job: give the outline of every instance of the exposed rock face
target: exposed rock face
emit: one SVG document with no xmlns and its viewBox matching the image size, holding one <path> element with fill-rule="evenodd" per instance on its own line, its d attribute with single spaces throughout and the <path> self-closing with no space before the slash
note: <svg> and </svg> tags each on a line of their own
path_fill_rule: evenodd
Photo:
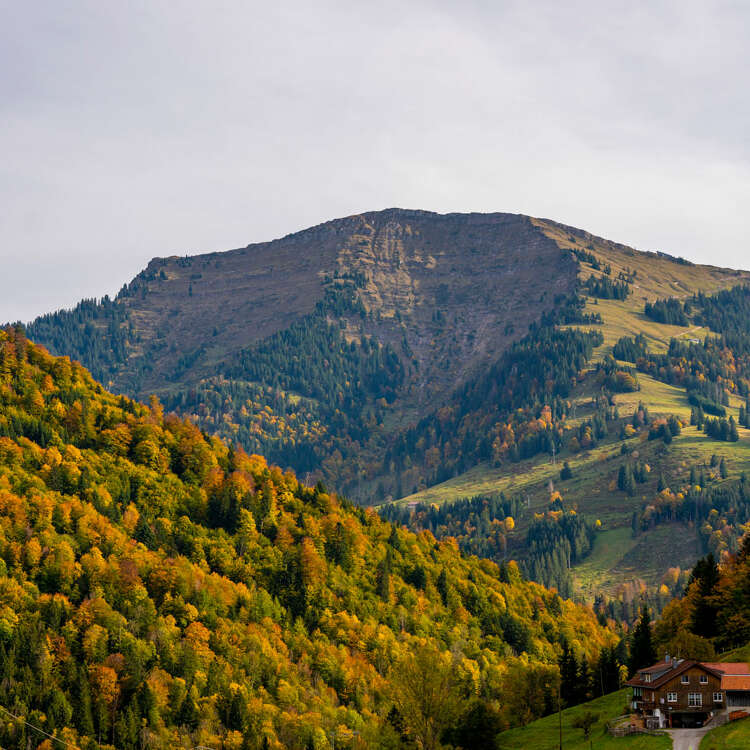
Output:
<svg viewBox="0 0 750 750">
<path fill-rule="evenodd" d="M 524 216 L 505 214 L 437 214 L 421 211 L 390 209 L 335 220 L 283 238 L 230 251 L 189 257 L 156 258 L 130 285 L 118 301 L 127 308 L 140 342 L 130 350 L 128 362 L 114 375 L 113 387 L 140 395 L 172 381 L 179 360 L 199 351 L 194 363 L 179 375 L 178 382 L 188 382 L 209 373 L 213 365 L 228 354 L 289 326 L 291 322 L 311 312 L 324 293 L 327 278 L 352 277 L 360 280 L 359 298 L 368 314 L 366 321 L 346 321 L 350 335 L 357 335 L 357 328 L 400 347 L 405 339 L 416 363 L 412 384 L 421 393 L 445 390 L 482 364 L 494 360 L 509 342 L 525 334 L 530 323 L 553 305 L 555 296 L 573 291 L 577 265 Z M 136 379 L 134 366 L 143 357 L 149 358 L 150 372 Z"/>
</svg>

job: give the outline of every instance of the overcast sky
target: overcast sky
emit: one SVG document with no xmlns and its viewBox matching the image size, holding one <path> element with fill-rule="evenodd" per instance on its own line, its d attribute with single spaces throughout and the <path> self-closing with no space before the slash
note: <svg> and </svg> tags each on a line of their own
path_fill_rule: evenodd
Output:
<svg viewBox="0 0 750 750">
<path fill-rule="evenodd" d="M 650 2 L 646 3 L 588 1 L 450 2 L 240 2 L 159 0 L 36 2 L 0 1 L 0 320 L 28 319 L 86 297 L 113 294 L 154 256 L 222 250 L 274 238 L 338 216 L 393 206 L 446 211 L 510 211 L 552 218 L 643 249 L 658 249 L 699 261 L 750 268 L 750 187 L 750 2 Z"/>
</svg>

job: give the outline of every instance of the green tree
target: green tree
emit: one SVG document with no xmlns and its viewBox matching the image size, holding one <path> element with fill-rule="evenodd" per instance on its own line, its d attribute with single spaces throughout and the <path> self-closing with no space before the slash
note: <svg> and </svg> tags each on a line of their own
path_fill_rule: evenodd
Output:
<svg viewBox="0 0 750 750">
<path fill-rule="evenodd" d="M 454 725 L 465 710 L 465 702 L 459 689 L 450 655 L 429 647 L 422 647 L 401 659 L 391 672 L 394 705 L 402 719 L 405 733 L 423 750 L 439 750 L 442 746 L 442 736 Z"/>
<path fill-rule="evenodd" d="M 572 727 L 583 731 L 585 740 L 589 739 L 592 726 L 599 720 L 599 714 L 588 711 L 575 717 L 571 723 Z"/>
<path fill-rule="evenodd" d="M 640 618 L 634 630 L 631 638 L 630 653 L 630 661 L 629 666 L 631 674 L 635 673 L 639 669 L 649 666 L 655 663 L 657 658 L 652 636 L 651 621 L 649 610 L 647 606 L 643 605 L 641 609 Z"/>
<path fill-rule="evenodd" d="M 718 566 L 713 555 L 709 554 L 697 562 L 691 574 L 690 582 L 693 586 L 694 604 L 691 625 L 692 632 L 705 638 L 711 638 L 716 635 L 717 615 L 717 607 L 712 598 L 720 578 Z"/>
</svg>

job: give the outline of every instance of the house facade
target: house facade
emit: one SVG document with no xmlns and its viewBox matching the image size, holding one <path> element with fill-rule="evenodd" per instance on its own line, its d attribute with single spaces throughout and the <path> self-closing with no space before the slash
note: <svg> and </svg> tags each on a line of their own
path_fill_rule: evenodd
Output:
<svg viewBox="0 0 750 750">
<path fill-rule="evenodd" d="M 750 708 L 750 665 L 743 663 L 713 663 L 690 660 L 672 659 L 667 655 L 664 661 L 638 671 L 626 684 L 632 688 L 632 709 L 644 718 L 646 725 L 654 728 L 703 726 L 710 718 L 718 713 L 743 708 Z"/>
</svg>

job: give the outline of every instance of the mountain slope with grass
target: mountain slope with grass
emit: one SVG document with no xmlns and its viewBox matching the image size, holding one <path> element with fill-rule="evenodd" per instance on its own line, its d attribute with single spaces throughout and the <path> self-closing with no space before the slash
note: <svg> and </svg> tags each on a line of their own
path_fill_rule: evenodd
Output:
<svg viewBox="0 0 750 750">
<path fill-rule="evenodd" d="M 696 559 L 709 550 L 717 555 L 734 550 L 747 518 L 748 487 L 740 480 L 750 468 L 750 432 L 747 428 L 749 371 L 747 337 L 750 315 L 747 273 L 694 265 L 668 256 L 636 252 L 572 228 L 535 220 L 536 225 L 579 260 L 579 292 L 583 315 L 600 317 L 596 325 L 559 326 L 586 331 L 594 329 L 602 335 L 569 393 L 561 438 L 543 452 L 515 462 L 488 459 L 444 482 L 422 488 L 384 509 L 386 516 L 416 528 L 457 536 L 467 549 L 481 549 L 498 560 L 510 556 L 526 560 L 526 573 L 564 591 L 599 601 L 601 615 L 634 620 L 643 593 L 659 609 L 681 590 Z M 589 539 L 582 541 L 562 527 L 571 513 L 584 517 Z M 735 440 L 728 439 L 734 423 Z M 543 418 L 541 403 L 535 414 Z"/>
<path fill-rule="evenodd" d="M 617 642 L 614 633 L 600 625 L 591 611 L 520 577 L 516 564 L 501 565 L 461 555 L 455 542 L 394 527 L 370 510 L 355 507 L 320 485 L 312 488 L 258 456 L 230 447 L 164 410 L 155 398 L 149 406 L 106 392 L 81 365 L 50 355 L 13 328 L 0 331 L 0 666 L 1 746 L 47 749 L 55 745 L 43 732 L 82 750 L 215 747 L 237 750 L 359 748 L 439 747 L 442 742 L 473 749 L 503 729 L 543 714 L 553 704 L 563 643 L 592 662 Z"/>
</svg>

